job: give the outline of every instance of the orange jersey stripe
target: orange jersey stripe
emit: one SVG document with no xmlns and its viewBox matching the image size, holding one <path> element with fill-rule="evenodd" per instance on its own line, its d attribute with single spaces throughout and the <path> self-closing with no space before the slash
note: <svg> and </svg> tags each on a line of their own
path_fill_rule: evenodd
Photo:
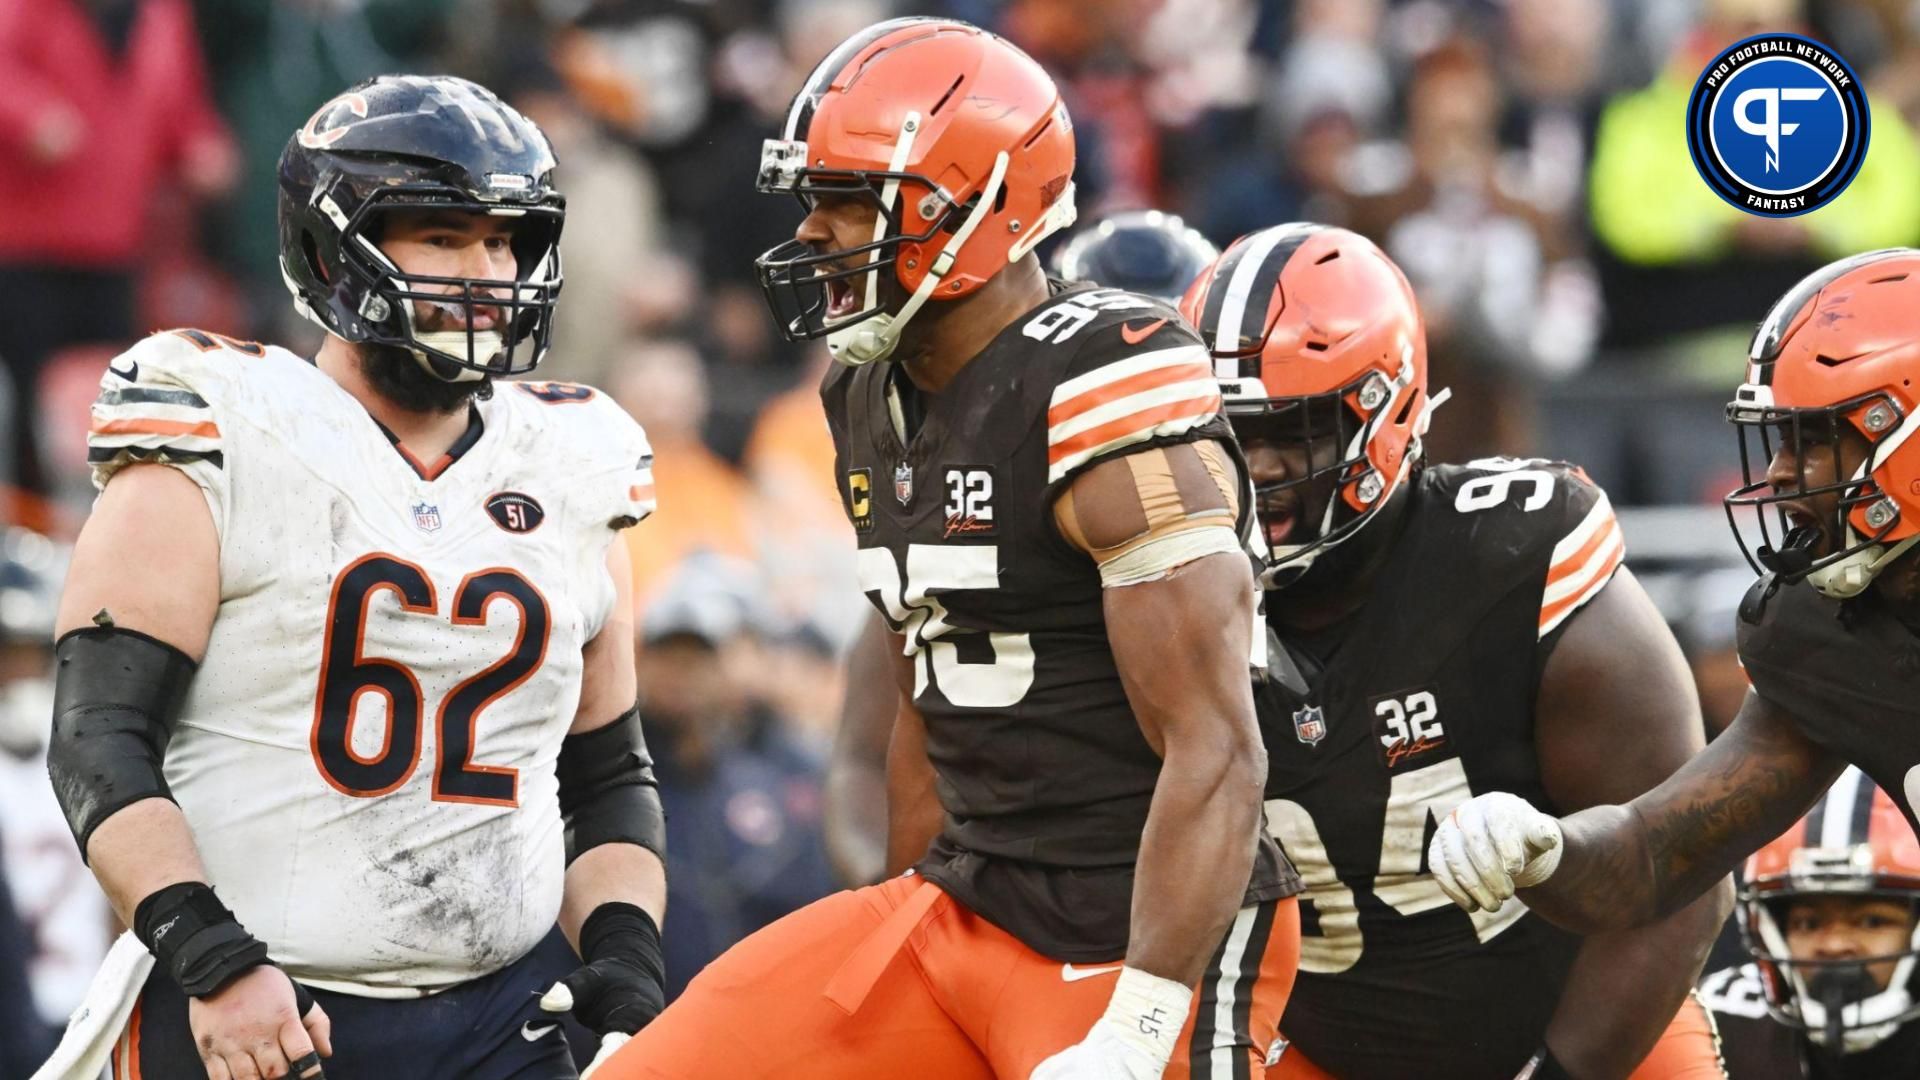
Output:
<svg viewBox="0 0 1920 1080">
<path fill-rule="evenodd" d="M 90 425 L 90 432 L 97 435 L 138 434 L 219 438 L 220 433 L 216 424 L 210 421 L 190 421 L 132 418 L 101 421 L 97 420 Z"/>
<path fill-rule="evenodd" d="M 1580 548 L 1550 567 L 1546 581 L 1548 588 L 1578 571 L 1602 545 L 1619 534 L 1617 520 L 1610 511 L 1601 525 Z"/>
<path fill-rule="evenodd" d="M 1055 464 L 1074 454 L 1176 418 L 1205 416 L 1217 411 L 1222 401 L 1217 391 L 1206 395 L 1143 410 L 1121 417 L 1049 446 L 1049 465 Z"/>
<path fill-rule="evenodd" d="M 1557 618 L 1588 598 L 1585 594 L 1595 583 L 1606 580 L 1621 564 L 1624 554 L 1624 544 L 1620 544 L 1595 572 L 1588 576 L 1580 587 L 1562 598 L 1543 607 L 1538 625 L 1543 629 Z M 1603 536 L 1611 534 L 1609 529 Z"/>
<path fill-rule="evenodd" d="M 1050 428 L 1097 407 L 1138 392 L 1189 380 L 1210 380 L 1214 377 L 1211 369 L 1204 364 L 1195 362 L 1154 368 L 1084 391 L 1065 401 L 1050 407 L 1046 418 Z"/>
<path fill-rule="evenodd" d="M 141 1080 L 140 1041 L 142 1018 L 142 1002 L 137 999 L 130 1016 L 127 1032 L 128 1044 L 128 1080 Z"/>
</svg>

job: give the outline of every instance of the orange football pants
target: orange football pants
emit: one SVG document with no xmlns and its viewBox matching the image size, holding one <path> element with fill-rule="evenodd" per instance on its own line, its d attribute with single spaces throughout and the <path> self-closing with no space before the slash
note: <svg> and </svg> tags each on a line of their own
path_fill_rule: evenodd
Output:
<svg viewBox="0 0 1920 1080">
<path fill-rule="evenodd" d="M 1082 1039 L 1105 1008 L 1120 964 L 1067 964 L 1041 956 L 919 876 L 907 875 L 873 886 L 835 894 L 777 921 L 741 942 L 700 972 L 679 999 L 596 1072 L 596 1080 L 754 1080 L 777 1077 L 783 1080 L 1025 1080 L 1037 1063 Z M 1295 973 L 1299 944 L 1298 902 L 1288 899 L 1242 909 L 1197 989 L 1177 1054 L 1164 1075 L 1170 1080 L 1261 1079 Z"/>
<path fill-rule="evenodd" d="M 1709 1015 L 1696 995 L 1690 994 L 1651 1052 L 1630 1075 L 1629 1080 L 1725 1080 L 1726 1076 L 1720 1057 L 1718 1037 Z M 1333 1076 L 1303 1056 L 1296 1047 L 1288 1046 L 1267 1074 L 1268 1080 L 1336 1080 Z"/>
</svg>

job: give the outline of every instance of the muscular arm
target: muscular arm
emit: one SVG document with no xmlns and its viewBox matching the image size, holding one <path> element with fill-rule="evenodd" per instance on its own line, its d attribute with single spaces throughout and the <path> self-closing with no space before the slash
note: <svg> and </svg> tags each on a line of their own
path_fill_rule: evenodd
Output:
<svg viewBox="0 0 1920 1080">
<path fill-rule="evenodd" d="M 1626 805 L 1595 806 L 1562 820 L 1564 854 L 1555 873 L 1541 885 L 1519 891 L 1520 898 L 1551 921 L 1586 933 L 1643 925 L 1687 904 L 1737 866 L 1740 859 L 1788 828 L 1808 810 L 1844 767 L 1844 762 L 1801 735 L 1792 718 L 1751 692 L 1735 720 L 1722 735 L 1659 786 Z"/>
<path fill-rule="evenodd" d="M 894 678 L 892 662 L 887 653 L 893 639 L 877 612 L 848 654 L 845 694 L 825 782 L 825 844 L 835 873 L 843 885 L 856 886 L 878 881 L 889 868 L 886 857 L 889 803 L 887 793 L 888 747 L 900 697 Z"/>
<path fill-rule="evenodd" d="M 607 561 L 616 587 L 613 611 L 596 636 L 584 647 L 581 697 L 570 735 L 605 727 L 633 707 L 637 692 L 631 571 L 623 543 L 614 544 Z M 663 926 L 666 901 L 665 869 L 660 856 L 634 843 L 607 843 L 586 850 L 567 868 L 559 923 L 568 940 L 578 949 L 581 924 L 596 907 L 608 901 L 623 901 L 639 907 Z"/>
<path fill-rule="evenodd" d="M 219 540 L 213 519 L 198 485 L 177 469 L 159 465 L 133 465 L 118 473 L 104 490 L 76 542 L 57 621 L 56 635 L 93 624 L 96 615 L 104 610 L 118 627 L 138 631 L 173 646 L 198 662 L 205 652 L 219 602 Z M 138 902 L 167 885 L 209 881 L 188 825 L 177 805 L 158 797 L 128 805 L 101 823 L 90 836 L 87 853 L 90 866 L 123 924 L 131 925 Z"/>
<path fill-rule="evenodd" d="M 1542 776 L 1549 796 L 1561 807 L 1574 810 L 1632 799 L 1667 778 L 1702 749 L 1701 722 L 1691 677 L 1672 635 L 1636 580 L 1624 568 L 1568 625 L 1545 668 L 1537 701 L 1536 736 Z M 1686 906 L 1644 926 L 1596 934 L 1583 943 L 1544 1037 L 1558 1061 L 1575 1077 L 1627 1077 L 1655 1044 L 1683 1002 L 1733 901 L 1731 881 L 1723 877 Z"/>
<path fill-rule="evenodd" d="M 1247 674 L 1255 590 L 1247 558 L 1237 552 L 1202 555 L 1150 580 L 1105 588 L 1102 601 L 1109 642 L 1130 704 L 1146 739 L 1163 760 L 1142 836 L 1137 865 L 1127 961 L 1130 967 L 1192 986 L 1239 905 L 1252 868 L 1266 765 Z M 1112 551 L 1137 542 L 1154 525 L 1129 458 L 1106 461 L 1076 478 L 1058 518 L 1072 518 L 1064 534 L 1079 538 L 1091 552 Z M 1186 519 L 1230 507 L 1223 492 L 1209 488 L 1192 445 L 1167 448 L 1167 459 Z"/>
</svg>

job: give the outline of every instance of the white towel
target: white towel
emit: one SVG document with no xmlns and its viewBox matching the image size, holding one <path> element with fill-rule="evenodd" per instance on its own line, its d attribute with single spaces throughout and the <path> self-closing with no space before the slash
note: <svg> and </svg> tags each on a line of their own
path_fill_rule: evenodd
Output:
<svg viewBox="0 0 1920 1080">
<path fill-rule="evenodd" d="M 107 1067 L 109 1059 L 154 964 L 154 958 L 131 932 L 124 932 L 113 945 L 91 983 L 85 998 L 70 1018 L 67 1030 L 53 1056 L 34 1074 L 32 1080 L 96 1080 Z"/>
</svg>

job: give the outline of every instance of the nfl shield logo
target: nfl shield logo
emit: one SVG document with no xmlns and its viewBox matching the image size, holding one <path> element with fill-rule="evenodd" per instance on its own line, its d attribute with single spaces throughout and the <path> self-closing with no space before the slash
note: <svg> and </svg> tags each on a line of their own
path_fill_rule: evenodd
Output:
<svg viewBox="0 0 1920 1080">
<path fill-rule="evenodd" d="M 913 493 L 913 475 L 912 468 L 904 463 L 897 465 L 894 474 L 894 492 L 899 503 L 905 505 L 911 501 Z"/>
<path fill-rule="evenodd" d="M 1302 743 L 1311 746 L 1317 745 L 1327 735 L 1327 729 L 1322 708 L 1316 705 L 1308 705 L 1295 711 L 1292 716 L 1297 739 Z"/>
<path fill-rule="evenodd" d="M 442 525 L 442 518 L 436 505 L 431 505 L 423 502 L 412 506 L 413 518 L 417 527 L 426 532 L 433 532 L 439 530 Z"/>
</svg>

